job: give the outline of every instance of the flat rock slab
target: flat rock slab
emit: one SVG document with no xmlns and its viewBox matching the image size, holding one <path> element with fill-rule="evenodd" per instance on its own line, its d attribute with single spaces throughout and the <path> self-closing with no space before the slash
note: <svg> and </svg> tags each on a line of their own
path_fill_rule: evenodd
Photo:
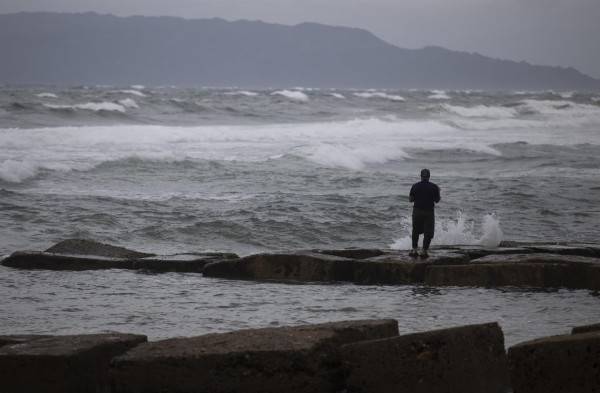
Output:
<svg viewBox="0 0 600 393">
<path fill-rule="evenodd" d="M 470 259 L 474 259 L 479 258 L 490 255 L 519 254 L 523 254 L 534 253 L 534 250 L 523 247 L 498 247 L 492 248 L 473 245 L 461 245 L 457 246 L 440 246 L 439 249 L 442 250 L 454 252 L 466 255 Z M 434 250 L 438 250 L 437 246 Z"/>
<path fill-rule="evenodd" d="M 547 254 L 517 254 L 515 255 L 492 255 L 473 260 L 469 264 L 452 266 L 434 266 L 428 267 L 425 277 L 425 284 L 433 286 L 460 286 L 489 287 L 510 286 L 540 288 L 553 288 L 564 287 L 574 289 L 587 289 L 596 290 L 600 289 L 600 259 L 576 256 Z"/>
<path fill-rule="evenodd" d="M 136 258 L 142 258 L 156 255 L 154 254 L 144 253 L 117 246 L 106 244 L 91 240 L 83 239 L 68 239 L 58 243 L 46 250 L 46 252 L 55 254 L 78 255 L 89 255 L 113 258 L 127 259 Z"/>
<path fill-rule="evenodd" d="M 95 256 L 72 255 L 58 254 L 46 252 L 24 251 L 19 251 L 12 254 L 0 262 L 4 266 L 22 269 L 66 270 L 76 271 L 87 270 L 114 269 L 133 269 L 133 261 L 126 259 Z"/>
<path fill-rule="evenodd" d="M 440 250 L 431 251 L 429 258 L 424 259 L 411 257 L 404 253 L 391 253 L 354 262 L 352 283 L 361 284 L 398 285 L 424 283 L 426 267 L 434 265 L 448 265 L 459 264 L 468 262 L 468 257 L 462 254 L 450 251 Z"/>
<path fill-rule="evenodd" d="M 229 260 L 234 260 L 239 258 L 236 254 L 228 253 L 192 253 L 188 254 L 161 255 L 134 260 L 132 268 L 136 270 L 145 270 L 155 272 L 187 272 L 202 273 L 205 267 L 208 263 L 212 263 Z"/>
<path fill-rule="evenodd" d="M 51 337 L 47 335 L 0 335 L 0 347 L 7 345 L 19 344 L 43 338 Z"/>
<path fill-rule="evenodd" d="M 587 393 L 600 391 L 600 370 L 599 366 L 600 352 L 600 331 L 580 334 L 556 336 L 540 339 L 519 344 L 510 348 L 508 353 L 511 381 L 515 393 Z"/>
<path fill-rule="evenodd" d="M 484 392 L 495 393 L 506 392 L 509 385 L 507 364 L 503 334 L 497 323 L 491 323 L 425 332 L 372 341 L 359 342 L 342 346 L 342 357 L 348 374 L 346 391 L 353 393 L 403 393 L 433 393 L 444 392 L 479 393 Z"/>
<path fill-rule="evenodd" d="M 312 252 L 329 255 L 353 259 L 364 259 L 368 258 L 377 257 L 385 254 L 386 252 L 380 249 L 373 249 L 351 248 L 345 249 L 320 249 L 312 250 Z"/>
<path fill-rule="evenodd" d="M 409 257 L 407 253 L 387 253 L 379 256 L 362 259 L 354 259 L 311 252 L 260 254 L 248 256 L 234 261 L 225 261 L 207 265 L 204 269 L 204 275 L 208 277 L 239 279 L 291 281 L 312 282 L 350 282 L 360 284 L 381 284 L 394 285 L 420 283 L 424 280 L 425 270 L 427 266 L 439 264 L 451 264 L 466 263 L 469 258 L 460 253 L 445 251 L 433 251 L 427 259 Z"/>
<path fill-rule="evenodd" d="M 212 263 L 205 266 L 203 274 L 208 277 L 261 280 L 301 281 L 306 282 L 318 282 L 353 281 L 353 259 L 307 252 L 305 253 L 280 253 L 251 255 L 237 260 Z"/>
<path fill-rule="evenodd" d="M 561 264 L 572 265 L 576 264 L 589 265 L 595 265 L 600 266 L 600 258 L 564 254 L 544 253 L 532 253 L 530 254 L 525 254 L 491 255 L 471 260 L 470 264 L 488 264 L 523 263 L 538 263 Z"/>
<path fill-rule="evenodd" d="M 165 340 L 141 345 L 114 360 L 111 372 L 115 393 L 141 393 L 160 392 L 197 393 L 244 392 L 248 393 L 291 392 L 312 392 L 316 393 L 338 391 L 343 385 L 343 376 L 340 369 L 339 346 L 349 342 L 393 336 L 398 333 L 396 320 L 378 320 L 374 321 L 358 321 L 294 327 L 245 330 L 221 334 L 212 334 L 196 337 Z"/>
<path fill-rule="evenodd" d="M 572 334 L 577 334 L 593 332 L 599 332 L 600 334 L 600 323 L 596 324 L 594 324 L 581 326 L 575 327 L 572 330 Z"/>
<path fill-rule="evenodd" d="M 60 336 L 39 339 L 23 343 L 4 346 L 0 348 L 0 393 L 30 393 L 34 392 L 55 393 L 110 393 L 109 368 L 110 361 L 116 356 L 148 340 L 144 335 L 114 334 L 104 334 Z"/>
</svg>

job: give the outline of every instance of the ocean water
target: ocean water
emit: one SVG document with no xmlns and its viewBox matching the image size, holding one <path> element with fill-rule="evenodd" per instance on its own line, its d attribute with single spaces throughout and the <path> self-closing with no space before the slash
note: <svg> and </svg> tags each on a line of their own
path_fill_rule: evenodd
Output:
<svg viewBox="0 0 600 393">
<path fill-rule="evenodd" d="M 43 249 L 64 238 L 83 237 L 157 253 L 216 250 L 245 254 L 283 249 L 355 247 L 408 248 L 410 227 L 409 189 L 425 166 L 442 190 L 442 200 L 436 210 L 436 236 L 432 244 L 482 244 L 494 247 L 500 240 L 598 242 L 600 215 L 600 94 L 573 92 L 521 92 L 276 89 L 260 90 L 126 86 L 81 87 L 73 88 L 39 87 L 18 88 L 0 87 L 0 256 L 22 249 Z M 68 331 L 58 323 L 68 315 L 33 307 L 43 294 L 37 290 L 42 287 L 58 299 L 55 307 L 67 299 L 62 283 L 81 279 L 82 299 L 91 296 L 82 273 L 26 273 L 3 269 L 3 296 L 12 300 L 3 306 L 0 330 L 23 329 L 38 332 L 58 321 L 52 331 Z M 594 295 L 578 291 L 539 295 L 539 307 L 564 306 L 564 312 L 554 312 L 556 330 L 587 316 L 579 297 L 598 305 Z M 177 286 L 175 276 L 141 276 L 130 273 L 95 273 L 91 276 L 115 276 L 159 286 L 152 298 L 164 297 L 162 318 L 191 298 L 181 297 L 171 285 Z M 269 324 L 269 311 L 254 319 L 242 306 L 236 323 L 225 318 L 222 327 L 198 329 L 205 331 Z M 255 286 L 185 277 L 181 280 L 199 280 L 199 287 L 216 285 L 224 295 L 255 293 Z M 317 311 L 291 319 L 296 322 L 371 315 L 332 303 L 331 309 L 348 310 L 325 315 Z M 362 287 L 318 286 L 325 299 L 347 296 L 360 303 Z M 307 287 L 269 286 L 270 296 L 287 300 L 296 289 L 302 299 Z M 154 321 L 150 328 L 176 335 L 193 331 Z M 482 290 L 491 302 L 510 303 L 513 294 Z M 405 295 L 414 289 L 386 288 L 378 296 Z M 450 303 L 455 295 L 464 302 L 470 291 L 442 291 Z M 458 321 L 479 318 L 468 313 L 475 300 L 468 301 Z M 30 296 L 10 296 L 22 284 L 35 292 Z M 81 311 L 74 311 L 72 326 L 87 326 Z M 520 303 L 507 314 L 533 311 Z M 389 315 L 401 315 L 407 310 L 389 305 Z M 274 306 L 276 314 L 291 304 L 285 301 Z M 98 302 L 110 306 L 109 289 Z M 422 315 L 443 315 L 426 307 Z M 87 311 L 86 302 L 72 308 Z M 518 320 L 507 318 L 509 330 Z"/>
</svg>

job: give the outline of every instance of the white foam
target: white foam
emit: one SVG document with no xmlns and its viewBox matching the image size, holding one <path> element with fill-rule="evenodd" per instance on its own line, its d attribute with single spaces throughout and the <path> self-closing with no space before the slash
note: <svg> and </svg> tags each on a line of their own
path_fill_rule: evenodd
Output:
<svg viewBox="0 0 600 393">
<path fill-rule="evenodd" d="M 468 219 L 466 215 L 459 211 L 457 212 L 455 220 L 447 220 L 436 218 L 435 233 L 431 245 L 480 245 L 486 247 L 498 247 L 503 238 L 503 234 L 498 217 L 494 214 L 486 214 L 482 219 L 480 234 L 476 232 L 474 221 Z M 402 250 L 409 250 L 412 246 L 411 236 L 412 226 L 412 218 L 409 216 L 404 219 L 402 223 L 407 235 L 394 241 L 390 246 L 391 249 Z M 419 244 L 422 245 L 422 235 Z"/>
<path fill-rule="evenodd" d="M 573 97 L 574 96 L 575 92 L 569 91 L 571 92 L 565 92 L 559 93 L 559 97 L 560 96 L 565 99 L 569 99 Z"/>
<path fill-rule="evenodd" d="M 336 98 L 340 99 L 344 99 L 347 98 L 343 95 L 338 93 L 330 93 L 329 95 Z"/>
<path fill-rule="evenodd" d="M 405 98 L 401 96 L 397 95 L 391 95 L 383 92 L 371 91 L 367 91 L 369 92 L 364 92 L 354 93 L 355 96 L 362 98 L 376 98 L 389 100 L 394 101 L 401 102 L 405 101 Z"/>
<path fill-rule="evenodd" d="M 517 116 L 518 112 L 513 108 L 496 106 L 476 105 L 478 106 L 466 107 L 447 104 L 443 104 L 442 108 L 451 113 L 453 113 L 463 117 L 474 118 L 511 118 Z"/>
<path fill-rule="evenodd" d="M 144 90 L 145 88 L 145 86 L 143 85 L 139 85 L 140 84 L 136 85 L 133 85 L 129 86 L 133 89 L 138 90 Z"/>
<path fill-rule="evenodd" d="M 130 98 L 125 98 L 127 99 L 120 100 L 117 102 L 121 105 L 127 108 L 139 108 L 139 107 L 135 100 L 134 100 Z"/>
<path fill-rule="evenodd" d="M 58 98 L 58 96 L 56 94 L 45 92 L 37 94 L 36 95 L 37 97 L 42 98 Z"/>
<path fill-rule="evenodd" d="M 444 100 L 450 99 L 451 98 L 445 91 L 441 90 L 432 90 L 431 92 L 432 94 L 428 96 L 429 99 Z"/>
<path fill-rule="evenodd" d="M 142 92 L 141 92 L 137 90 L 119 90 L 120 93 L 129 94 L 134 95 L 140 97 L 147 97 L 147 95 Z"/>
<path fill-rule="evenodd" d="M 529 99 L 521 101 L 522 106 L 521 110 L 537 113 L 544 115 L 573 116 L 577 117 L 593 115 L 594 116 L 600 116 L 600 108 L 595 105 L 575 103 L 575 102 L 563 100 L 542 100 Z"/>
<path fill-rule="evenodd" d="M 122 105 L 111 102 L 102 102 L 98 103 L 92 102 L 87 103 L 71 105 L 64 105 L 44 104 L 45 107 L 52 109 L 70 109 L 75 110 L 79 109 L 83 110 L 100 111 L 114 111 L 123 113 L 127 111 L 123 105 Z"/>
<path fill-rule="evenodd" d="M 271 93 L 271 95 L 277 95 L 285 97 L 294 100 L 299 101 L 306 102 L 310 99 L 309 98 L 306 94 L 300 91 L 284 90 L 279 90 L 281 91 L 276 91 Z"/>
<path fill-rule="evenodd" d="M 256 92 L 243 90 L 239 91 L 236 91 L 223 93 L 226 95 L 233 96 L 239 96 L 254 97 L 260 95 Z"/>
<path fill-rule="evenodd" d="M 593 97 L 592 96 L 591 101 L 596 102 L 600 102 L 600 97 Z"/>
</svg>

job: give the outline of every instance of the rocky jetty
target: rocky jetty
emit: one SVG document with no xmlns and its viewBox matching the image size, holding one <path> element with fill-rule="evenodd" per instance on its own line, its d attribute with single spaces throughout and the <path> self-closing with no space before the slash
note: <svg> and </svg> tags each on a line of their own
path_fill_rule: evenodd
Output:
<svg viewBox="0 0 600 393">
<path fill-rule="evenodd" d="M 573 329 L 574 333 L 570 335 L 562 335 L 538 339 L 519 344 L 510 348 L 508 354 L 511 380 L 514 393 L 588 393 L 600 391 L 600 325 L 593 325 L 596 327 L 581 327 Z"/>
<path fill-rule="evenodd" d="M 232 259 L 238 259 L 238 255 L 231 253 L 216 253 L 212 252 L 200 253 L 194 252 L 169 255 L 159 255 L 141 252 L 84 239 L 68 239 L 55 245 L 44 251 L 16 251 L 0 263 L 5 266 L 22 269 L 69 270 L 75 271 L 80 270 L 120 269 L 139 270 L 145 270 L 155 272 L 190 272 L 201 273 L 206 264 Z"/>
<path fill-rule="evenodd" d="M 358 284 L 394 285 L 463 286 L 490 287 L 513 286 L 531 288 L 560 288 L 600 290 L 600 246 L 593 244 L 557 244 L 505 242 L 495 249 L 475 246 L 456 246 L 434 247 L 428 259 L 410 258 L 406 251 L 355 248 L 335 250 L 324 250 L 320 249 L 266 253 L 251 255 L 241 258 L 231 253 L 192 252 L 169 255 L 154 255 L 87 240 L 68 239 L 44 251 L 18 251 L 3 260 L 1 265 L 24 269 L 78 270 L 99 269 L 129 269 L 156 272 L 187 272 L 202 273 L 207 277 L 252 280 L 269 280 L 299 282 L 348 282 Z"/>
<path fill-rule="evenodd" d="M 496 322 L 400 335 L 396 320 L 379 320 L 345 321 L 311 325 L 243 330 L 223 333 L 147 342 L 145 336 L 118 333 L 41 337 L 15 335 L 17 341 L 0 346 L 0 393 L 42 392 L 53 393 L 156 393 L 160 392 L 199 393 L 243 392 L 252 393 L 288 392 L 301 393 L 386 393 L 390 392 L 431 393 L 462 392 L 466 393 L 495 392 L 536 393 L 561 392 L 578 393 L 599 391 L 600 328 L 578 327 L 573 330 L 587 332 L 543 338 L 515 345 L 506 352 L 502 329 Z"/>
<path fill-rule="evenodd" d="M 19 344 L 11 344 L 0 347 L 0 391 L 4 393 L 30 393 L 34 392 L 55 393 L 102 393 L 111 391 L 109 376 L 109 366 L 112 359 L 147 340 L 146 335 L 116 334 L 102 334 L 59 336 L 42 338 L 26 341 Z"/>
</svg>

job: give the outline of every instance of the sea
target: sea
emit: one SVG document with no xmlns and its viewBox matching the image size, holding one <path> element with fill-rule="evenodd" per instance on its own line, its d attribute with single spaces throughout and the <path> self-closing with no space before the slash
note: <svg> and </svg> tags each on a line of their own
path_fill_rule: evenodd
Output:
<svg viewBox="0 0 600 393">
<path fill-rule="evenodd" d="M 555 91 L 473 91 L 287 88 L 283 89 L 199 88 L 132 86 L 25 87 L 0 86 L 0 257 L 18 250 L 42 250 L 65 238 L 85 238 L 160 254 L 202 251 L 234 252 L 242 255 L 279 250 L 360 247 L 406 250 L 410 247 L 411 207 L 407 195 L 423 167 L 431 170 L 431 181 L 440 186 L 442 199 L 436 208 L 436 231 L 433 245 L 463 244 L 496 247 L 502 240 L 529 242 L 599 242 L 600 202 L 600 93 Z M 510 344 L 548 334 L 566 333 L 571 326 L 599 321 L 600 297 L 591 291 L 367 286 L 344 284 L 306 284 L 258 283 L 211 279 L 194 274 L 149 274 L 116 270 L 93 272 L 19 271 L 0 266 L 0 334 L 19 333 L 63 334 L 114 330 L 147 333 L 151 339 L 260 327 L 380 317 L 396 318 L 403 333 L 472 323 L 499 321 Z"/>
</svg>

